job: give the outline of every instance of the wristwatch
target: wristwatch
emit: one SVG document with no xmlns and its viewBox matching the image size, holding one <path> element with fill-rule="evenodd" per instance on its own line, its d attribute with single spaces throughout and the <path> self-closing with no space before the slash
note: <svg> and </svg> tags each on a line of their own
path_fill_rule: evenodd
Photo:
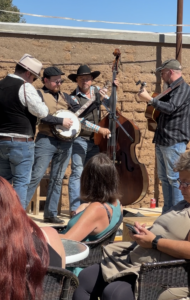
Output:
<svg viewBox="0 0 190 300">
<path fill-rule="evenodd" d="M 157 235 L 152 242 L 152 248 L 157 250 L 157 244 L 159 239 L 164 237 L 160 236 L 162 235 Z"/>
</svg>

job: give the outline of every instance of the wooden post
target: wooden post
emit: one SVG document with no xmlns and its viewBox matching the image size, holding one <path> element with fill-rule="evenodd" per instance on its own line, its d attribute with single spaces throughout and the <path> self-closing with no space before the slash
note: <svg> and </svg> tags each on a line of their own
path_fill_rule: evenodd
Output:
<svg viewBox="0 0 190 300">
<path fill-rule="evenodd" d="M 176 33 L 176 58 L 181 64 L 182 56 L 182 30 L 183 32 L 182 26 L 177 26 Z M 178 0 L 177 9 L 177 24 L 182 24 L 183 22 L 183 0 Z"/>
</svg>

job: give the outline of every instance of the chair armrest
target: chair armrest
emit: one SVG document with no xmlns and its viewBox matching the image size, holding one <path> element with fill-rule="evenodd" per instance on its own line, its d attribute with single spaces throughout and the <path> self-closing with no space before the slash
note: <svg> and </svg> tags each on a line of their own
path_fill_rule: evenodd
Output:
<svg viewBox="0 0 190 300">
<path fill-rule="evenodd" d="M 174 261 L 169 261 L 154 263 L 143 263 L 141 266 L 139 276 L 139 293 L 138 300 L 148 300 L 157 299 L 160 294 L 169 288 L 176 287 L 190 287 L 190 261 L 184 260 L 172 260 Z"/>
<path fill-rule="evenodd" d="M 72 299 L 74 291 L 78 286 L 79 282 L 77 277 L 71 272 L 65 269 L 60 268 L 56 267 L 48 267 L 45 277 L 43 281 L 43 300 L 61 299 L 70 300 Z"/>
</svg>

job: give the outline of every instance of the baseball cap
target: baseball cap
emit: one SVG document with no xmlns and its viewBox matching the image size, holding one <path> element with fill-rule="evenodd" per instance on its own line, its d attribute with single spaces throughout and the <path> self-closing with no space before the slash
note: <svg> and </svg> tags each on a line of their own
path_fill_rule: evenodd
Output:
<svg viewBox="0 0 190 300">
<path fill-rule="evenodd" d="M 179 61 L 175 59 L 172 59 L 164 61 L 160 67 L 156 69 L 156 73 L 157 71 L 161 71 L 163 69 L 168 68 L 166 69 L 180 70 L 182 69 L 181 65 Z"/>
<path fill-rule="evenodd" d="M 44 68 L 43 77 L 48 77 L 62 75 L 66 74 L 64 73 L 59 69 L 56 67 L 47 67 L 45 70 Z"/>
</svg>

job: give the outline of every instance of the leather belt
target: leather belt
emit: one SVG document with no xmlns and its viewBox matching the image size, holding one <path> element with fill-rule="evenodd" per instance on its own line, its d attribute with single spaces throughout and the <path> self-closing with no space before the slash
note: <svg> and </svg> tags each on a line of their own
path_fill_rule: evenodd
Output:
<svg viewBox="0 0 190 300">
<path fill-rule="evenodd" d="M 4 141 L 2 140 L 7 141 L 17 141 L 24 142 L 33 141 L 34 139 L 30 137 L 31 138 L 22 138 L 10 137 L 0 136 L 0 142 L 1 140 Z"/>
</svg>

